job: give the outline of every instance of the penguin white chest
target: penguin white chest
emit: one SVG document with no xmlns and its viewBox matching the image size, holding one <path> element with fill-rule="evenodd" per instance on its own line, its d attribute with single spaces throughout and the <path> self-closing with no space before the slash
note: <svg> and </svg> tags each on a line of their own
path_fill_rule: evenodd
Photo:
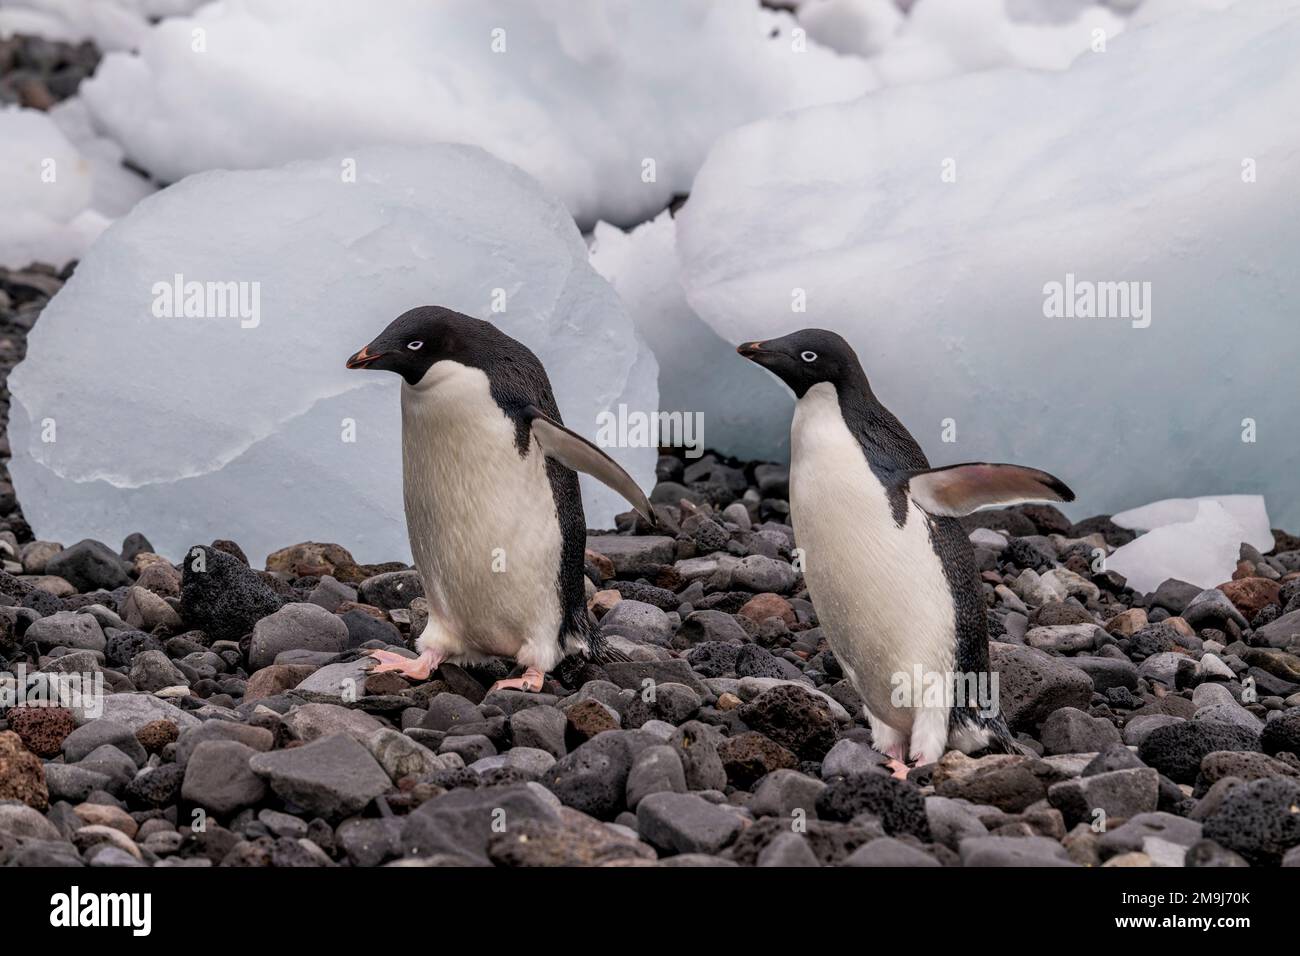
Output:
<svg viewBox="0 0 1300 956">
<path fill-rule="evenodd" d="M 515 424 L 493 400 L 488 379 L 482 370 L 444 360 L 433 365 L 417 386 L 402 386 L 404 499 L 411 547 L 430 605 L 430 624 L 420 639 L 424 647 L 432 640 L 445 655 L 472 660 L 489 654 L 517 656 L 525 646 L 557 648 L 562 613 L 556 585 L 562 545 L 556 508 L 541 448 L 531 439 L 525 455 L 518 452 Z"/>
<path fill-rule="evenodd" d="M 940 558 L 931 545 L 928 516 L 911 500 L 903 527 L 895 521 L 886 489 L 869 467 L 858 442 L 845 423 L 834 386 L 823 382 L 810 388 L 797 404 L 792 427 L 790 501 L 796 544 L 804 553 L 805 579 L 823 630 L 843 669 L 863 698 L 871 717 L 905 734 L 911 731 L 917 712 L 910 706 L 899 706 L 894 690 L 905 680 L 911 682 L 918 666 L 924 674 L 946 675 L 952 671 L 955 652 L 955 607 Z"/>
</svg>

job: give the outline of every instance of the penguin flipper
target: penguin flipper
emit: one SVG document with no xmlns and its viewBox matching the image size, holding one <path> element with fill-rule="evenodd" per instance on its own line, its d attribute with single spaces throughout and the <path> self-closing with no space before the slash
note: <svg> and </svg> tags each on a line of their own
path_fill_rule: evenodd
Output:
<svg viewBox="0 0 1300 956">
<path fill-rule="evenodd" d="M 645 494 L 628 473 L 608 455 L 591 442 L 552 419 L 534 405 L 528 405 L 523 412 L 530 421 L 530 429 L 546 456 L 575 471 L 591 475 L 621 495 L 653 526 L 659 525 L 652 508 Z"/>
<path fill-rule="evenodd" d="M 1005 506 L 1036 501 L 1074 501 L 1074 492 L 1056 477 L 1041 470 L 1016 465 L 976 462 L 905 472 L 900 482 L 905 491 L 923 510 L 934 516 L 959 517 L 989 506 Z"/>
</svg>

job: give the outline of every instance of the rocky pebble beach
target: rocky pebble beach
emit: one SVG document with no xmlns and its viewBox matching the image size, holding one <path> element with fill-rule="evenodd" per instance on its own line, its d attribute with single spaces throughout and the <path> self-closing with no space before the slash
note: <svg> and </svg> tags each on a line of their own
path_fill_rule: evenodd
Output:
<svg viewBox="0 0 1300 956">
<path fill-rule="evenodd" d="M 488 689 L 514 665 L 444 666 L 423 683 L 369 671 L 368 648 L 409 648 L 427 612 L 418 575 L 404 564 L 358 565 L 342 543 L 296 543 L 254 565 L 233 540 L 198 545 L 176 566 L 134 534 L 117 549 L 92 539 L 66 544 L 34 540 L 12 507 L 0 536 L 0 662 L 8 706 L 0 712 L 0 862 L 10 866 L 548 866 L 1299 866 L 1300 850 L 1300 539 L 1278 532 L 1276 550 L 1264 556 L 1245 547 L 1235 579 L 1209 591 L 1169 580 L 1152 595 L 1133 594 L 1114 573 L 1093 570 L 1095 555 L 1131 536 L 1100 516 L 1074 525 L 1053 507 L 1023 506 L 967 519 L 984 583 L 1003 715 L 1034 755 L 964 755 L 954 751 L 896 781 L 872 747 L 856 695 L 827 646 L 792 558 L 785 468 L 707 457 L 694 461 L 662 457 L 653 498 L 662 529 L 633 524 L 589 536 L 586 572 L 590 608 L 608 642 L 629 661 L 562 665 L 538 694 Z M 75 674 L 104 692 L 50 707 L 32 689 Z"/>
</svg>

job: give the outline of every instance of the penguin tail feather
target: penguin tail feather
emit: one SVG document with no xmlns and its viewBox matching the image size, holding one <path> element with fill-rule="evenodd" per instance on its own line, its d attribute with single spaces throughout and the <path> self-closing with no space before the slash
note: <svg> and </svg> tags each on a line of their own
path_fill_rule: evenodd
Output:
<svg viewBox="0 0 1300 956">
<path fill-rule="evenodd" d="M 999 714 L 989 716 L 961 711 L 955 711 L 954 715 L 956 723 L 965 725 L 985 740 L 984 747 L 991 752 L 998 753 L 1034 756 L 1035 752 L 1017 739 L 1003 717 Z"/>
<path fill-rule="evenodd" d="M 590 657 L 597 664 L 628 662 L 632 660 L 628 655 L 614 648 L 603 641 L 593 648 Z"/>
<path fill-rule="evenodd" d="M 992 717 L 981 719 L 981 725 L 988 734 L 988 743 L 989 749 L 995 752 L 1028 756 L 1036 755 L 1034 751 L 1019 741 L 1001 716 L 997 715 Z"/>
</svg>

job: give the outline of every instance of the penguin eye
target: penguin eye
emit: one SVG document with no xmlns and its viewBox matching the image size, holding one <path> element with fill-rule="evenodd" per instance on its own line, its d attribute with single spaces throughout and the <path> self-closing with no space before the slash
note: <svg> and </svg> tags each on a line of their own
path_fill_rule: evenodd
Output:
<svg viewBox="0 0 1300 956">
<path fill-rule="evenodd" d="M 800 355 L 803 361 L 810 363 L 816 361 L 818 355 L 814 352 L 805 350 Z"/>
<path fill-rule="evenodd" d="M 414 351 L 422 348 L 424 343 L 420 340 L 415 340 L 407 343 L 407 348 Z"/>
</svg>

